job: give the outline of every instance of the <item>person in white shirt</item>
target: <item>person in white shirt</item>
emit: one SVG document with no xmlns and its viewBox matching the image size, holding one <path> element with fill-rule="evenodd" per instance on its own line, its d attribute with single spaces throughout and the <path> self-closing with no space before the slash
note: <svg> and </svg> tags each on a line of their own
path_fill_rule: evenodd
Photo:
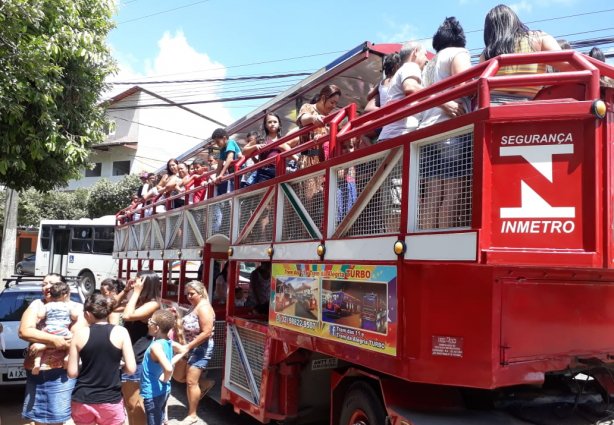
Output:
<svg viewBox="0 0 614 425">
<path fill-rule="evenodd" d="M 391 84 L 388 91 L 388 103 L 402 99 L 422 89 L 422 70 L 427 62 L 426 49 L 420 43 L 414 42 L 407 42 L 403 46 L 399 54 L 402 65 L 393 76 Z M 419 113 L 402 119 L 384 126 L 378 140 L 379 141 L 390 139 L 414 130 L 418 127 L 420 120 Z"/>
</svg>

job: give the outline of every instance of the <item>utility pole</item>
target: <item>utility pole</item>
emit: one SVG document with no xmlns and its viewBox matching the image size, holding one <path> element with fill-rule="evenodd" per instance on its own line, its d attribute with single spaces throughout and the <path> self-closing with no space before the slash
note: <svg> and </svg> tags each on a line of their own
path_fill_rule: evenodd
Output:
<svg viewBox="0 0 614 425">
<path fill-rule="evenodd" d="M 8 278 L 14 273 L 15 261 L 17 230 L 17 217 L 19 193 L 15 190 L 7 188 L 6 193 L 5 213 L 0 261 L 0 279 Z"/>
</svg>

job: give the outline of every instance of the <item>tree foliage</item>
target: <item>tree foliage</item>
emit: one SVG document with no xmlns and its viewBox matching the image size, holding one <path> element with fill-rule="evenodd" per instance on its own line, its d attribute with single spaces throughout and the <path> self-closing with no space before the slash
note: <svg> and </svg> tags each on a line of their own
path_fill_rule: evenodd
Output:
<svg viewBox="0 0 614 425">
<path fill-rule="evenodd" d="M 112 183 L 106 179 L 99 180 L 91 189 L 87 204 L 87 210 L 90 217 L 99 217 L 114 214 L 123 208 L 129 205 L 131 201 L 131 195 L 135 193 L 141 184 L 139 178 L 135 175 L 130 175 L 116 183 Z"/>
<path fill-rule="evenodd" d="M 87 216 L 87 202 L 89 194 L 89 189 L 79 189 L 73 192 L 62 192 L 58 191 L 43 193 L 31 189 L 21 193 L 18 209 L 18 225 L 23 226 L 31 226 L 38 227 L 41 219 L 68 220 L 73 220 L 82 218 Z"/>
<path fill-rule="evenodd" d="M 105 39 L 112 26 L 111 21 L 113 2 L 109 0 L 1 0 L 0 5 L 0 140 L 0 184 L 19 190 L 32 187 L 44 192 L 66 184 L 72 178 L 76 178 L 86 165 L 91 145 L 103 141 L 103 109 L 98 105 L 100 93 L 105 89 L 104 79 L 114 67 Z"/>
<path fill-rule="evenodd" d="M 42 219 L 61 220 L 74 220 L 87 217 L 94 218 L 113 214 L 130 204 L 131 196 L 141 184 L 137 176 L 127 176 L 115 184 L 105 179 L 99 180 L 91 189 L 82 188 L 72 192 L 53 191 L 45 193 L 31 189 L 24 191 L 20 193 L 18 209 L 18 226 L 37 227 Z M 6 195 L 6 191 L 0 191 L 0 227 L 2 227 L 3 221 Z"/>
</svg>

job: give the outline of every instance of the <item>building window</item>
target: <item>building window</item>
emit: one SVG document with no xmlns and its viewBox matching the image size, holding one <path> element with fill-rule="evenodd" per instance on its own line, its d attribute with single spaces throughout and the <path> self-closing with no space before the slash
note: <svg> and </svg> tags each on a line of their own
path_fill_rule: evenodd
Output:
<svg viewBox="0 0 614 425">
<path fill-rule="evenodd" d="M 112 175 L 115 176 L 128 175 L 130 172 L 130 161 L 114 161 L 113 164 Z"/>
<path fill-rule="evenodd" d="M 95 163 L 93 168 L 86 168 L 85 173 L 85 177 L 100 177 L 101 173 L 102 163 Z"/>
</svg>

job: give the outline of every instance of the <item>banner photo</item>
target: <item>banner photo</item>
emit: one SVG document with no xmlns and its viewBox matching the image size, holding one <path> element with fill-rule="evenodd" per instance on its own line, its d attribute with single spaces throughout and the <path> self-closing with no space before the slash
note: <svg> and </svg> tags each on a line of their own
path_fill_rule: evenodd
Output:
<svg viewBox="0 0 614 425">
<path fill-rule="evenodd" d="M 396 266 L 355 265 L 289 264 L 272 264 L 272 286 L 269 316 L 269 324 L 276 326 L 390 355 L 396 355 L 398 318 L 397 309 Z"/>
</svg>

